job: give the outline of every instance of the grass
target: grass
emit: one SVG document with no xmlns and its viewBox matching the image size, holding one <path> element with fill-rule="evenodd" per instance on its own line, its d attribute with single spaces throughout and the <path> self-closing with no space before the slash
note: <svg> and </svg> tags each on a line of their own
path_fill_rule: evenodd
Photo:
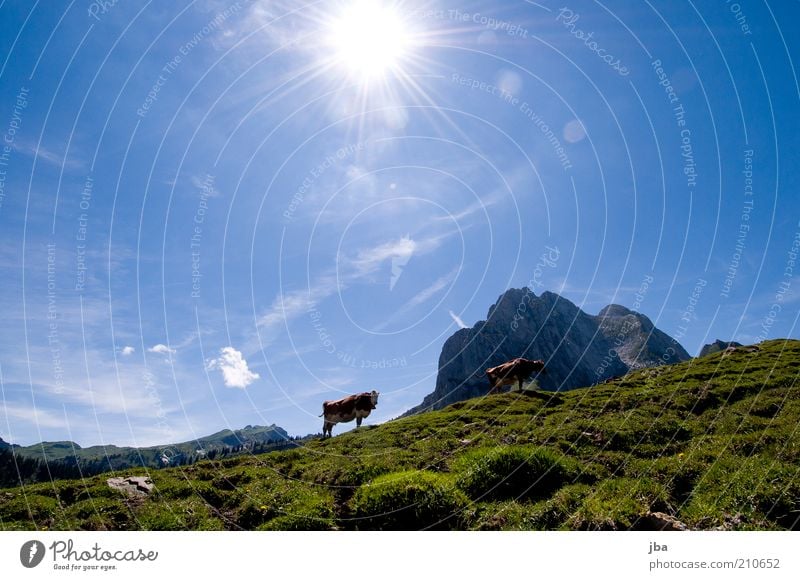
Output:
<svg viewBox="0 0 800 580">
<path fill-rule="evenodd" d="M 381 530 L 452 529 L 460 529 L 463 525 L 464 511 L 469 503 L 467 497 L 457 489 L 452 477 L 442 474 L 425 471 L 409 470 L 384 475 L 358 488 L 351 502 L 354 525 L 356 529 Z"/>
<path fill-rule="evenodd" d="M 508 445 L 475 450 L 462 454 L 451 466 L 457 475 L 457 486 L 475 501 L 498 499 L 529 499 L 547 496 L 565 484 L 571 477 L 570 472 L 574 470 L 561 455 L 549 449 L 525 445 Z"/>
<path fill-rule="evenodd" d="M 644 529 L 647 513 L 659 511 L 675 517 L 692 529 L 799 529 L 800 510 L 800 341 L 777 340 L 761 343 L 758 350 L 716 354 L 674 365 L 637 371 L 612 382 L 564 393 L 511 393 L 462 401 L 447 408 L 307 443 L 304 447 L 270 454 L 201 461 L 188 467 L 154 470 L 132 469 L 79 480 L 68 480 L 0 490 L 0 529 L 120 530 L 229 529 L 295 530 L 338 529 L 474 529 L 497 530 L 591 529 L 609 530 Z M 152 477 L 155 489 L 148 497 L 126 498 L 105 484 L 110 475 L 146 475 Z"/>
</svg>

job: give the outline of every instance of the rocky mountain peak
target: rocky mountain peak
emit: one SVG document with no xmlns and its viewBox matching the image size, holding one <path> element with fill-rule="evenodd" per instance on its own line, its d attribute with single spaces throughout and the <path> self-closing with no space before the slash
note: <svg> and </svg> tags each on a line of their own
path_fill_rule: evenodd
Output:
<svg viewBox="0 0 800 580">
<path fill-rule="evenodd" d="M 503 293 L 489 309 L 486 321 L 480 321 L 470 328 L 460 329 L 444 342 L 439 359 L 439 368 L 435 390 L 408 414 L 430 409 L 438 409 L 455 402 L 486 394 L 489 388 L 484 370 L 517 357 L 545 360 L 547 373 L 539 377 L 539 386 L 548 390 L 566 390 L 591 385 L 622 374 L 632 369 L 687 360 L 691 357 L 675 340 L 656 328 L 648 318 L 623 306 L 614 304 L 604 307 L 597 316 L 587 314 L 566 298 L 552 292 L 544 292 L 538 297 L 528 288 L 512 288 Z"/>
<path fill-rule="evenodd" d="M 536 299 L 535 293 L 526 288 L 512 288 L 499 296 L 495 304 L 489 307 L 487 315 L 487 321 L 492 321 L 495 319 L 505 319 L 518 308 L 519 305 L 527 300 Z"/>
<path fill-rule="evenodd" d="M 616 317 L 625 316 L 633 314 L 635 315 L 636 313 L 624 306 L 616 304 L 610 304 L 599 311 L 597 317 L 603 318 L 604 317 Z"/>
</svg>

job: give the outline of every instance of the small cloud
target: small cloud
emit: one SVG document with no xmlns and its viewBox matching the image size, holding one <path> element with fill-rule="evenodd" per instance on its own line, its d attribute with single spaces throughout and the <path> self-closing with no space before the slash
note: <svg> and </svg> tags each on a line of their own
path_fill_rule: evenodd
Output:
<svg viewBox="0 0 800 580">
<path fill-rule="evenodd" d="M 135 348 L 131 346 L 126 346 L 121 349 L 120 353 L 124 356 L 129 356 L 135 353 Z M 160 345 L 158 346 L 162 346 L 164 345 Z"/>
<path fill-rule="evenodd" d="M 449 314 L 450 316 L 453 320 L 461 329 L 468 328 L 468 326 L 464 323 L 462 319 L 451 310 L 450 309 Z"/>
<path fill-rule="evenodd" d="M 171 354 L 175 354 L 176 350 L 169 347 L 163 344 L 157 344 L 152 347 L 147 349 L 151 353 L 168 355 Z"/>
<path fill-rule="evenodd" d="M 209 174 L 207 174 L 201 177 L 196 175 L 191 177 L 190 180 L 193 187 L 203 195 L 210 197 L 218 197 L 220 194 L 215 185 L 215 177 Z"/>
<path fill-rule="evenodd" d="M 248 365 L 241 352 L 229 346 L 221 349 L 219 358 L 208 360 L 206 366 L 207 370 L 219 369 L 222 373 L 225 386 L 232 388 L 239 388 L 244 389 L 260 377 L 258 373 L 254 373 L 249 369 Z"/>
</svg>

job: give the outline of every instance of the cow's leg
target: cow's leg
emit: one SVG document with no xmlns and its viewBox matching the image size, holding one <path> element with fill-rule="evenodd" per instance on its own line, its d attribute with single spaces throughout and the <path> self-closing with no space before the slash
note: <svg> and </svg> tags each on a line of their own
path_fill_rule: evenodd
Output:
<svg viewBox="0 0 800 580">
<path fill-rule="evenodd" d="M 503 386 L 506 384 L 507 378 L 506 376 L 495 378 L 493 387 L 489 394 L 497 394 L 501 392 Z"/>
<path fill-rule="evenodd" d="M 359 416 L 359 417 L 356 418 L 357 427 L 358 429 L 361 425 L 363 419 L 364 418 Z"/>
</svg>

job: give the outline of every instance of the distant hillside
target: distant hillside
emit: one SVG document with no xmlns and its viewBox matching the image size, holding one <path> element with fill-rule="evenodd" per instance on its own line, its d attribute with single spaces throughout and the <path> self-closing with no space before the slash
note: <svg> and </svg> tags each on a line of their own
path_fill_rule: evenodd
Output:
<svg viewBox="0 0 800 580">
<path fill-rule="evenodd" d="M 286 431 L 277 425 L 265 426 L 248 426 L 240 430 L 227 429 L 193 441 L 140 448 L 109 445 L 83 448 L 72 441 L 44 442 L 24 447 L 18 446 L 0 445 L 0 451 L 5 451 L 0 457 L 0 487 L 51 479 L 71 478 L 140 466 L 155 468 L 188 464 L 208 456 L 227 455 L 243 451 L 258 453 L 291 446 L 294 440 Z"/>
<path fill-rule="evenodd" d="M 608 305 L 596 316 L 588 315 L 570 301 L 549 291 L 538 297 L 527 288 L 507 290 L 489 310 L 486 321 L 480 321 L 471 328 L 461 329 L 445 341 L 439 359 L 439 369 L 434 392 L 425 397 L 421 404 L 409 411 L 407 415 L 432 409 L 439 409 L 453 403 L 485 394 L 489 390 L 485 369 L 517 357 L 545 360 L 547 373 L 539 376 L 539 386 L 545 390 L 562 391 L 594 384 L 625 374 L 629 370 L 688 360 L 690 356 L 679 343 L 655 327 L 646 316 L 618 305 Z"/>
<path fill-rule="evenodd" d="M 701 350 L 698 356 L 702 357 L 719 352 L 723 351 L 730 347 L 735 347 L 733 348 L 744 346 L 738 342 L 732 341 L 723 341 L 718 339 L 713 343 L 704 345 Z"/>
<path fill-rule="evenodd" d="M 800 529 L 800 340 L 776 340 L 672 365 L 637 370 L 602 385 L 560 393 L 506 394 L 473 398 L 442 409 L 306 443 L 303 447 L 264 455 L 199 461 L 190 466 L 155 470 L 129 469 L 115 476 L 150 475 L 155 488 L 147 495 L 126 496 L 106 485 L 107 475 L 72 481 L 38 484 L 0 491 L 0 529 L 98 530 L 321 529 L 639 530 L 672 529 L 769 530 Z"/>
</svg>

